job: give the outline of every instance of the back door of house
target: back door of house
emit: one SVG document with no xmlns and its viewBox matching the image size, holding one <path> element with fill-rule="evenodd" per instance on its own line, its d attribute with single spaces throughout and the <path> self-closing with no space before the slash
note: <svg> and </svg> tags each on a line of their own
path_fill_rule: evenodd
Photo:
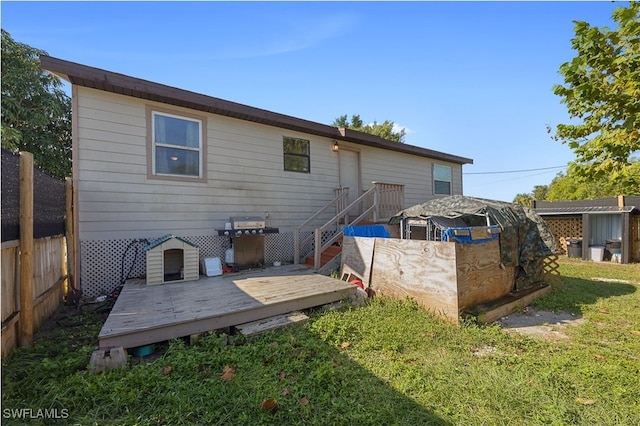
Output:
<svg viewBox="0 0 640 426">
<path fill-rule="evenodd" d="M 339 152 L 339 179 L 341 187 L 347 187 L 349 188 L 347 204 L 351 204 L 354 201 L 361 195 L 360 178 L 360 170 L 359 153 L 341 148 Z M 350 215 L 353 216 L 359 214 L 361 210 L 355 208 L 350 211 Z"/>
</svg>

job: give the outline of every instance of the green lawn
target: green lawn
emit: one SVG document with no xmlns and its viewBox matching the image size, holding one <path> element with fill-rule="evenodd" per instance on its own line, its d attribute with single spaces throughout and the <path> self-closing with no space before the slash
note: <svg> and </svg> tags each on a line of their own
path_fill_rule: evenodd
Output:
<svg viewBox="0 0 640 426">
<path fill-rule="evenodd" d="M 546 340 L 506 333 L 496 325 L 450 325 L 429 314 L 412 302 L 379 298 L 370 300 L 365 307 L 315 313 L 307 324 L 269 333 L 249 343 L 234 337 L 209 334 L 192 347 L 177 339 L 164 346 L 162 355 L 152 363 L 135 363 L 129 368 L 91 376 L 86 369 L 100 325 L 91 314 L 83 317 L 84 325 L 70 324 L 41 335 L 33 348 L 15 350 L 2 364 L 2 424 L 56 424 L 55 420 L 11 418 L 11 410 L 31 409 L 32 417 L 37 417 L 38 410 L 55 410 L 69 418 L 56 421 L 62 424 L 204 424 L 419 425 L 640 425 L 640 265 L 598 264 L 564 259 L 560 267 L 564 283 L 534 303 L 536 309 L 565 310 L 585 319 L 585 323 L 562 330 L 570 338 L 559 340 Z M 277 409 L 260 409 L 265 400 L 277 400 Z"/>
</svg>

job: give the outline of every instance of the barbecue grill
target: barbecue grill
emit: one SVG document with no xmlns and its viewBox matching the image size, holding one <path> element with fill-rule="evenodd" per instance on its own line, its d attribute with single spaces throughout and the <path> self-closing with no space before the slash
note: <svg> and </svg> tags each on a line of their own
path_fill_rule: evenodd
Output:
<svg viewBox="0 0 640 426">
<path fill-rule="evenodd" d="M 268 233 L 279 233 L 278 228 L 267 228 L 265 218 L 257 216 L 233 216 L 229 218 L 229 222 L 231 229 L 218 230 L 218 235 L 229 237 L 230 245 L 233 250 L 233 263 L 226 266 L 232 266 L 234 270 L 248 269 L 263 266 L 265 262 L 264 257 L 264 235 Z"/>
</svg>

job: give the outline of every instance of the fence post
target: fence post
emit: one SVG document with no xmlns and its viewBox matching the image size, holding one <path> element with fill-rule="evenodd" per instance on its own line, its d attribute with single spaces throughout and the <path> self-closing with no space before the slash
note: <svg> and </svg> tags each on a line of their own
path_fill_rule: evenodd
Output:
<svg viewBox="0 0 640 426">
<path fill-rule="evenodd" d="M 34 249 L 33 228 L 33 154 L 26 152 L 21 152 L 20 155 L 20 321 L 20 339 L 19 337 L 20 346 L 30 346 L 33 342 L 34 325 L 33 304 L 34 297 L 33 280 Z"/>
<path fill-rule="evenodd" d="M 374 182 L 374 185 L 375 189 L 373 195 L 374 199 L 373 203 L 374 207 L 373 214 L 373 222 L 376 223 L 379 221 L 379 216 L 380 200 L 381 196 L 380 191 L 380 185 L 376 182 Z"/>
<path fill-rule="evenodd" d="M 73 209 L 73 184 L 71 178 L 67 177 L 65 183 L 66 207 L 66 216 L 65 220 L 67 255 L 67 271 L 69 279 L 69 284 L 70 288 L 76 289 L 75 282 L 75 235 Z"/>
<path fill-rule="evenodd" d="M 300 231 L 297 227 L 294 231 L 294 263 L 295 265 L 299 264 L 300 250 Z"/>
<path fill-rule="evenodd" d="M 315 244 L 314 251 L 314 269 L 319 269 L 321 265 L 322 241 L 320 228 L 316 228 L 314 232 L 315 241 L 314 244 Z"/>
</svg>

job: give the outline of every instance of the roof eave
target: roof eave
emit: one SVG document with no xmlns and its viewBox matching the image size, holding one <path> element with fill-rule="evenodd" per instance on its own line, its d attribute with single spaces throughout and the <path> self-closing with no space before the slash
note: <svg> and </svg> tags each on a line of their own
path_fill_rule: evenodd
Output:
<svg viewBox="0 0 640 426">
<path fill-rule="evenodd" d="M 285 129 L 351 142 L 357 144 L 385 149 L 458 164 L 474 164 L 472 159 L 387 140 L 376 136 L 348 129 L 340 129 L 327 125 L 306 120 L 209 96 L 157 83 L 48 56 L 40 56 L 41 68 L 49 71 L 72 84 L 138 98 L 215 114 Z"/>
</svg>

